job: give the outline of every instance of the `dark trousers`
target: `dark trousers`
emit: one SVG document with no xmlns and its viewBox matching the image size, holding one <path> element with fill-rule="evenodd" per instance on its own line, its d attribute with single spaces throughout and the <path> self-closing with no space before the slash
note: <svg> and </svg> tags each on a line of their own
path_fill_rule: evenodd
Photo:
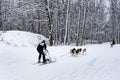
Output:
<svg viewBox="0 0 120 80">
<path fill-rule="evenodd" d="M 47 61 L 46 60 L 45 55 L 43 52 L 39 52 L 39 56 L 38 58 L 39 62 L 41 59 L 41 55 L 43 58 L 43 62 Z"/>
</svg>

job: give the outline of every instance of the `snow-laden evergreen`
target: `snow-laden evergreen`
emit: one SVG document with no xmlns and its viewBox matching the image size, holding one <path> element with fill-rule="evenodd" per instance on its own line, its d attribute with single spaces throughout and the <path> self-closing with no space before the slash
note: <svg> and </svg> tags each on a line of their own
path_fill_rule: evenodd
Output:
<svg viewBox="0 0 120 80">
<path fill-rule="evenodd" d="M 33 63 L 37 62 L 38 54 L 38 53 L 35 46 L 31 46 L 29 45 L 33 45 L 30 40 L 35 40 L 35 42 L 38 42 L 35 36 L 41 36 L 39 35 L 38 35 L 26 32 L 20 32 L 10 31 L 12 32 L 1 33 L 1 34 L 3 37 L 4 35 L 3 40 L 10 42 L 10 44 L 16 43 L 17 44 L 26 46 L 27 47 L 19 46 L 7 45 L 1 41 L 0 42 L 0 80 L 119 80 L 120 78 L 119 73 L 120 75 L 120 45 L 116 45 L 111 48 L 109 43 L 100 44 L 81 46 L 51 46 L 53 47 L 48 46 L 48 50 L 51 56 L 51 57 L 55 57 L 58 60 L 54 63 L 41 66 L 37 65 L 33 65 Z M 79 55 L 78 57 L 74 57 L 69 54 L 70 49 L 74 47 L 77 48 L 86 48 L 87 50 L 86 54 L 84 55 Z"/>
</svg>

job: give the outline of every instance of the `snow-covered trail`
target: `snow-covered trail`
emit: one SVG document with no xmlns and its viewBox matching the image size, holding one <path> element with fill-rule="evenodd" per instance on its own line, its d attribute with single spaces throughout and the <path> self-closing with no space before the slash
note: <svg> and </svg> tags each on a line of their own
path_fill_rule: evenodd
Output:
<svg viewBox="0 0 120 80">
<path fill-rule="evenodd" d="M 78 57 L 74 57 L 69 54 L 69 50 L 76 46 L 58 46 L 48 47 L 49 52 L 51 56 L 52 57 L 56 57 L 58 61 L 52 64 L 49 64 L 41 66 L 37 65 L 32 65 L 33 63 L 37 61 L 38 54 L 35 48 L 23 48 L 4 46 L 0 46 L 0 80 L 119 80 L 120 78 L 119 73 L 120 75 L 120 53 L 119 55 L 120 49 L 120 45 L 116 45 L 112 48 L 111 49 L 109 44 L 95 44 L 97 45 L 92 45 L 82 46 L 83 49 L 84 47 L 87 49 L 87 53 L 84 55 L 79 55 Z M 78 48 L 80 47 L 75 47 Z"/>
</svg>

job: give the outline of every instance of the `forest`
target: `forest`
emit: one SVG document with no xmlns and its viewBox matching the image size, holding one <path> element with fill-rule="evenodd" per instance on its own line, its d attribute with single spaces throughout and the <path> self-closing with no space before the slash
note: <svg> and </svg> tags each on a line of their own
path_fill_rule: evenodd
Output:
<svg viewBox="0 0 120 80">
<path fill-rule="evenodd" d="M 117 44 L 119 44 L 120 42 L 120 0 L 0 0 L 0 31 L 6 32 L 4 31 L 12 30 L 27 31 L 35 33 L 44 35 L 45 37 L 49 38 L 50 44 L 51 46 L 54 45 L 64 44 L 65 45 L 75 44 L 76 46 L 88 44 L 94 44 L 98 43 L 109 42 L 114 39 Z"/>
</svg>

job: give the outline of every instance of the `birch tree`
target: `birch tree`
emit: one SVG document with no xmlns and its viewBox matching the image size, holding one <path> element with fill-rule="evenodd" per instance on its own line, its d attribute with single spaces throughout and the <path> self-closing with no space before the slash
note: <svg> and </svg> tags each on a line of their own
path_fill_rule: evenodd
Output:
<svg viewBox="0 0 120 80">
<path fill-rule="evenodd" d="M 118 0 L 113 0 L 115 1 L 111 0 L 110 1 L 111 3 L 110 8 L 111 6 L 110 10 L 111 8 L 110 12 L 111 20 L 112 34 L 112 37 L 111 35 L 112 39 L 113 39 L 117 42 L 115 43 L 119 43 L 119 37 L 120 39 L 119 32 L 119 21 L 118 17 L 119 13 L 119 9 L 117 5 L 118 4 Z"/>
<path fill-rule="evenodd" d="M 120 43 L 120 0 L 117 2 L 118 9 L 118 13 L 117 11 L 118 16 L 117 19 L 118 17 L 117 22 L 117 43 Z"/>
<path fill-rule="evenodd" d="M 112 35 L 112 39 L 115 39 L 115 34 L 116 22 L 116 0 L 115 1 L 111 0 L 111 20 L 112 26 L 111 24 L 112 28 L 112 33 L 113 31 Z"/>
<path fill-rule="evenodd" d="M 64 41 L 64 46 L 66 44 L 68 32 L 68 23 L 69 15 L 69 11 L 70 1 L 68 0 L 67 3 L 67 10 L 66 8 L 67 12 L 66 17 L 66 21 L 65 28 L 66 26 L 65 30 L 65 34 Z"/>
</svg>

